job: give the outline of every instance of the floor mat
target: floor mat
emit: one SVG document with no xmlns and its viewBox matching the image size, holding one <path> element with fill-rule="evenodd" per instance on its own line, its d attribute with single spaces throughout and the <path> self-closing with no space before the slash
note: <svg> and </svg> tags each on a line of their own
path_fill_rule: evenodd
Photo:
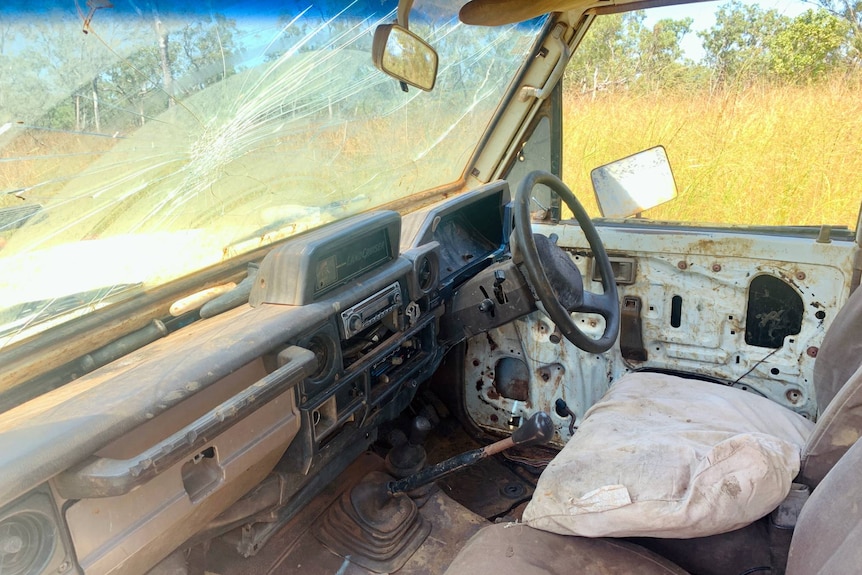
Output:
<svg viewBox="0 0 862 575">
<path fill-rule="evenodd" d="M 520 474 L 501 462 L 497 457 L 491 457 L 480 461 L 472 466 L 457 471 L 437 481 L 438 486 L 447 495 L 477 514 L 490 520 L 509 514 L 512 509 L 532 496 L 536 477 L 531 477 L 529 473 Z M 436 463 L 454 455 L 482 447 L 463 430 L 458 428 L 445 438 L 430 437 L 427 446 L 429 463 Z"/>
<path fill-rule="evenodd" d="M 374 454 L 364 454 L 275 535 L 267 543 L 255 556 L 244 559 L 222 541 L 214 541 L 206 561 L 206 571 L 214 575 L 291 575 L 295 574 L 320 575 L 367 575 L 371 572 L 331 552 L 313 536 L 311 526 L 323 516 L 329 506 L 338 499 L 343 492 L 371 471 L 384 469 L 382 460 Z M 471 512 L 438 488 L 419 511 L 432 525 L 430 534 L 419 549 L 398 572 L 413 575 L 437 575 L 443 572 L 460 549 L 472 535 L 488 523 L 484 518 Z"/>
</svg>

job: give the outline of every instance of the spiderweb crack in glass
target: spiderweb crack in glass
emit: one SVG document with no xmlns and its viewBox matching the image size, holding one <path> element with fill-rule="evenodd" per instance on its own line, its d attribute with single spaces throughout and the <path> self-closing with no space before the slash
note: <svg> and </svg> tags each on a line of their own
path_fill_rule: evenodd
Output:
<svg viewBox="0 0 862 575">
<path fill-rule="evenodd" d="M 373 28 L 395 20 L 396 1 L 244 3 L 217 0 L 203 7 L 172 0 L 158 3 L 157 11 L 119 0 L 94 12 L 78 11 L 66 0 L 50 0 L 35 6 L 12 2 L 0 8 L 0 210 L 30 209 L 1 219 L 0 244 L 0 348 L 60 323 L 301 231 L 457 180 L 542 25 L 539 20 L 508 27 L 478 28 L 462 26 L 457 19 L 460 1 L 435 0 L 413 8 L 410 26 L 441 54 L 437 85 L 433 93 L 405 92 L 370 63 Z"/>
</svg>

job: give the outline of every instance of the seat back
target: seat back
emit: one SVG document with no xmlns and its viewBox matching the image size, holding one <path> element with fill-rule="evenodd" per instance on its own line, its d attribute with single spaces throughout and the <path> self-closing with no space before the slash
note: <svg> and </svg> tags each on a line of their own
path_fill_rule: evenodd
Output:
<svg viewBox="0 0 862 575">
<path fill-rule="evenodd" d="M 849 378 L 862 364 L 862 289 L 857 288 L 850 296 L 833 321 L 824 337 L 816 358 L 813 377 L 818 411 L 822 414 L 827 406 L 845 385 Z"/>
<path fill-rule="evenodd" d="M 862 289 L 856 289 L 842 308 L 828 330 L 821 345 L 814 368 L 814 383 L 819 415 L 817 424 L 802 453 L 800 481 L 815 488 L 825 475 L 847 450 L 862 434 Z"/>
<path fill-rule="evenodd" d="M 842 575 L 860 572 L 862 565 L 862 481 L 858 481 L 862 473 L 862 441 L 857 441 L 832 468 L 805 504 L 800 515 L 793 535 L 788 558 L 786 575 L 824 575 L 829 574 Z"/>
</svg>

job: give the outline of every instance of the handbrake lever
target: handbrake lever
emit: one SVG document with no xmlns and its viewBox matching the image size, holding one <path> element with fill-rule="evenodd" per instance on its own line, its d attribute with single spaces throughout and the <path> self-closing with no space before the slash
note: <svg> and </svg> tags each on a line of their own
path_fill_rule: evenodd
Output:
<svg viewBox="0 0 862 575">
<path fill-rule="evenodd" d="M 469 451 L 423 469 L 412 475 L 396 481 L 390 481 L 387 486 L 388 491 L 392 494 L 400 492 L 408 492 L 430 483 L 481 460 L 515 446 L 542 445 L 550 441 L 554 433 L 554 427 L 550 416 L 543 412 L 536 412 L 509 437 L 481 448 Z"/>
</svg>

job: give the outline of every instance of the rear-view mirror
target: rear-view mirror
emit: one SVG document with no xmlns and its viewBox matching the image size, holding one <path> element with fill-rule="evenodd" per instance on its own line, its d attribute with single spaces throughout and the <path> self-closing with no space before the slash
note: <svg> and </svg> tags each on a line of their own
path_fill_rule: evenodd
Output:
<svg viewBox="0 0 862 575">
<path fill-rule="evenodd" d="M 373 63 L 379 69 L 395 79 L 425 91 L 431 91 L 435 85 L 438 63 L 438 57 L 436 52 L 429 44 L 412 32 L 397 24 L 379 25 L 375 31 L 372 50 Z"/>
<path fill-rule="evenodd" d="M 674 177 L 665 150 L 661 145 L 594 169 L 591 173 L 591 178 L 598 205 L 603 217 L 614 218 L 623 218 L 634 215 L 674 199 L 677 193 Z"/>
</svg>

